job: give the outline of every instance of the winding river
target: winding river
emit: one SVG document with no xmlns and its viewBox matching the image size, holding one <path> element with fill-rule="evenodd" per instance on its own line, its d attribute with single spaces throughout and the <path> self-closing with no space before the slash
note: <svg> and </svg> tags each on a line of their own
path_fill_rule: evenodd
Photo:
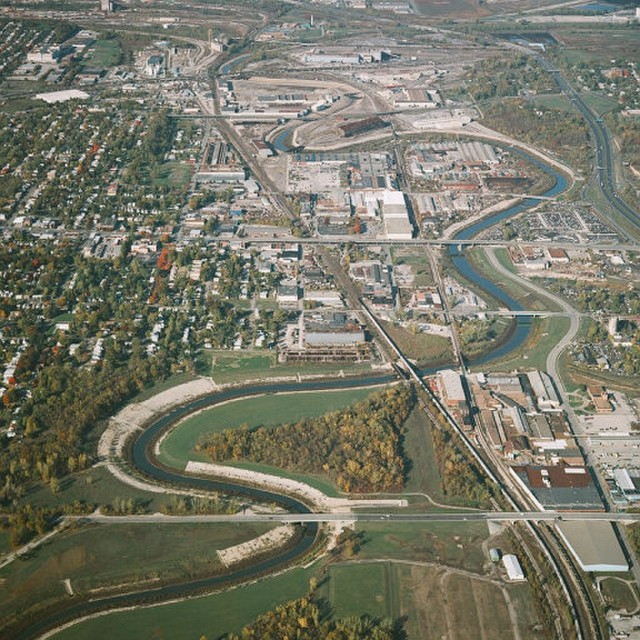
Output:
<svg viewBox="0 0 640 640">
<path fill-rule="evenodd" d="M 465 279 L 488 293 L 503 304 L 507 308 L 514 311 L 523 311 L 522 305 L 504 290 L 499 287 L 476 270 L 464 254 L 464 249 L 458 245 L 449 245 L 448 252 L 455 268 Z M 515 328 L 510 334 L 507 340 L 490 352 L 473 360 L 471 364 L 477 366 L 497 358 L 503 357 L 523 345 L 529 336 L 532 326 L 532 318 L 525 316 L 517 316 L 515 320 Z M 500 212 L 482 219 L 474 224 L 464 228 L 455 235 L 453 239 L 469 240 L 490 227 L 538 205 L 540 201 L 536 198 L 526 198 L 521 202 Z M 520 155 L 550 176 L 554 178 L 554 184 L 541 195 L 544 197 L 554 197 L 567 189 L 567 179 L 563 174 L 528 154 L 518 151 Z"/>
<path fill-rule="evenodd" d="M 154 458 L 153 447 L 159 436 L 182 418 L 191 413 L 229 400 L 269 393 L 280 393 L 302 391 L 317 391 L 379 385 L 391 382 L 395 376 L 387 375 L 365 377 L 310 381 L 298 383 L 278 383 L 227 389 L 183 405 L 158 418 L 134 442 L 131 451 L 131 461 L 143 474 L 154 480 L 178 486 L 243 495 L 252 500 L 274 503 L 293 512 L 309 512 L 309 506 L 298 499 L 243 485 L 187 475 L 160 465 Z M 66 622 L 102 611 L 167 600 L 205 592 L 280 569 L 301 557 L 313 547 L 318 531 L 318 523 L 309 523 L 302 528 L 296 543 L 285 548 L 275 555 L 231 572 L 195 580 L 144 590 L 134 594 L 121 594 L 89 601 L 80 601 L 50 609 L 37 621 L 28 621 L 18 628 L 4 630 L 17 640 L 30 640 Z M 449 252 L 454 266 L 465 278 L 490 294 L 511 310 L 521 310 L 522 306 L 506 292 L 476 271 L 461 250 L 456 245 L 450 245 Z M 491 226 L 522 212 L 539 203 L 536 198 L 527 198 L 518 204 L 461 230 L 454 238 L 469 239 Z M 472 363 L 480 364 L 494 358 L 501 357 L 523 344 L 531 330 L 531 318 L 517 317 L 515 329 L 506 342 Z M 566 190 L 567 180 L 562 174 L 530 156 L 524 156 L 554 178 L 554 185 L 542 195 L 553 196 Z"/>
</svg>

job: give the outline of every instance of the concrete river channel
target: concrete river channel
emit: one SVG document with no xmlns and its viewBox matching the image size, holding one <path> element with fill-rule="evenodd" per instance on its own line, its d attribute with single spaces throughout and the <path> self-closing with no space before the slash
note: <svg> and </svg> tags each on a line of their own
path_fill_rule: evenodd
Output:
<svg viewBox="0 0 640 640">
<path fill-rule="evenodd" d="M 265 394 L 344 389 L 390 383 L 395 377 L 391 375 L 373 376 L 258 385 L 226 389 L 182 405 L 157 418 L 131 445 L 130 462 L 143 474 L 151 479 L 178 487 L 229 493 L 238 496 L 246 496 L 248 500 L 272 503 L 292 512 L 310 513 L 309 507 L 299 499 L 244 485 L 187 475 L 162 465 L 154 457 L 153 450 L 157 439 L 185 416 L 226 401 Z M 52 607 L 37 620 L 31 619 L 17 628 L 5 630 L 16 640 L 31 640 L 58 626 L 102 611 L 155 603 L 208 592 L 277 571 L 308 554 L 316 542 L 319 528 L 317 523 L 309 522 L 302 527 L 294 543 L 268 558 L 227 573 L 151 588 L 134 593 L 114 595 L 89 601 L 78 600 Z M 505 291 L 476 271 L 459 246 L 449 245 L 449 254 L 454 266 L 466 280 L 484 290 L 511 310 L 522 310 L 522 306 Z M 531 331 L 531 318 L 519 315 L 515 320 L 516 326 L 505 342 L 489 353 L 475 360 L 472 364 L 481 364 L 491 359 L 504 356 L 523 344 Z M 521 203 L 486 218 L 462 230 L 456 235 L 456 239 L 470 239 L 482 231 L 538 204 L 537 198 L 526 198 Z M 567 180 L 560 172 L 524 153 L 525 158 L 556 179 L 553 185 L 542 195 L 548 197 L 556 196 L 567 188 Z M 280 134 L 279 146 L 283 146 L 284 137 L 291 132 L 285 131 Z"/>
</svg>

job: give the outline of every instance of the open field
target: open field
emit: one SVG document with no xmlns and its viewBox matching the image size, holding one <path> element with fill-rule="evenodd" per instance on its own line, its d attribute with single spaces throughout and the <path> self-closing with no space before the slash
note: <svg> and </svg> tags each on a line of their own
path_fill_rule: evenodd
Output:
<svg viewBox="0 0 640 640">
<path fill-rule="evenodd" d="M 270 395 L 231 402 L 199 413 L 189 418 L 172 431 L 163 441 L 160 450 L 160 460 L 166 464 L 183 468 L 189 459 L 207 460 L 207 456 L 202 452 L 195 451 L 196 444 L 207 434 L 245 425 L 251 428 L 261 425 L 274 426 L 287 422 L 295 422 L 306 417 L 316 417 L 328 412 L 344 408 L 370 395 L 373 391 L 368 388 L 343 391 L 334 391 L 312 392 L 301 395 L 293 394 Z"/>
<path fill-rule="evenodd" d="M 419 408 L 415 408 L 405 424 L 404 447 L 405 454 L 409 461 L 409 468 L 404 493 L 424 493 L 437 502 L 460 507 L 465 507 L 465 500 L 454 496 L 447 496 L 443 493 L 441 479 L 430 433 L 430 422 L 425 413 Z M 424 501 L 423 506 L 429 507 L 430 503 Z"/>
<path fill-rule="evenodd" d="M 382 320 L 383 325 L 403 353 L 410 359 L 416 361 L 418 368 L 453 362 L 453 352 L 451 342 L 448 338 L 422 333 L 414 333 L 404 327 Z"/>
<path fill-rule="evenodd" d="M 83 62 L 85 67 L 110 67 L 118 65 L 123 54 L 119 41 L 116 39 L 98 39 L 95 43 L 92 52 L 84 57 Z"/>
<path fill-rule="evenodd" d="M 290 600 L 306 595 L 313 570 L 294 569 L 281 575 L 218 594 L 158 607 L 138 609 L 95 618 L 74 626 L 56 635 L 56 640 L 85 640 L 89 638 L 117 638 L 121 640 L 194 640 L 204 635 L 211 640 L 216 639 L 229 632 L 237 632 L 256 617 Z"/>
<path fill-rule="evenodd" d="M 251 379 L 301 375 L 316 375 L 320 374 L 335 375 L 343 371 L 346 375 L 371 372 L 370 364 L 321 363 L 315 364 L 293 363 L 277 363 L 276 354 L 272 352 L 262 350 L 235 352 L 227 350 L 203 350 L 198 358 L 199 362 L 199 371 L 202 375 L 210 376 L 219 384 L 243 381 Z"/>
<path fill-rule="evenodd" d="M 600 587 L 602 595 L 606 603 L 613 609 L 622 609 L 630 613 L 636 610 L 640 604 L 633 590 L 632 586 L 616 577 L 607 577 L 600 582 Z"/>
<path fill-rule="evenodd" d="M 415 278 L 413 285 L 415 287 L 431 287 L 435 286 L 435 280 L 431 271 L 429 261 L 424 251 L 425 250 L 402 247 L 397 248 L 393 247 L 392 253 L 394 264 L 399 265 L 406 264 L 412 267 Z"/>
<path fill-rule="evenodd" d="M 365 541 L 358 556 L 363 559 L 386 558 L 400 560 L 435 562 L 476 572 L 481 572 L 485 561 L 481 546 L 482 542 L 488 535 L 486 524 L 478 522 L 434 523 L 413 523 L 376 522 L 372 523 L 359 523 L 356 528 L 364 533 Z"/>
<path fill-rule="evenodd" d="M 415 563 L 378 562 L 364 563 L 357 561 L 330 566 L 326 580 L 321 583 L 318 594 L 329 601 L 337 617 L 360 616 L 364 614 L 393 619 L 402 618 L 409 640 L 439 640 L 444 637 L 453 640 L 509 639 L 516 638 L 504 593 L 500 586 L 482 579 L 450 572 L 443 568 Z M 521 610 L 519 590 L 526 595 L 526 585 L 508 585 L 509 598 L 514 602 L 514 610 L 522 637 L 535 638 L 536 634 L 531 628 L 530 612 L 527 603 Z"/>
<path fill-rule="evenodd" d="M 151 513 L 160 511 L 163 505 L 168 503 L 171 499 L 169 495 L 143 492 L 117 479 L 104 467 L 95 467 L 64 477 L 60 483 L 60 490 L 53 495 L 48 485 L 40 484 L 33 487 L 27 491 L 23 499 L 25 504 L 30 504 L 35 507 L 57 507 L 80 501 L 90 506 L 95 505 L 109 505 L 120 499 L 127 500 L 131 499 L 146 511 Z"/>
<path fill-rule="evenodd" d="M 215 549 L 228 547 L 253 538 L 268 530 L 272 525 L 259 523 L 240 526 L 233 524 L 156 524 L 152 526 L 144 524 L 93 525 L 66 529 L 50 542 L 32 553 L 27 561 L 14 562 L 0 570 L 0 606 L 6 618 L 68 597 L 62 581 L 69 579 L 74 593 L 89 595 L 93 590 L 119 587 L 126 590 L 135 589 L 136 583 L 152 584 L 157 581 L 213 573 L 223 568 Z"/>
<path fill-rule="evenodd" d="M 472 579 L 466 576 L 452 574 L 446 577 L 447 593 L 447 601 L 453 605 L 448 607 L 448 613 L 452 623 L 453 637 L 462 640 L 481 640 L 485 638 L 495 638 L 506 639 L 514 637 L 510 617 L 504 597 L 499 587 L 490 583 Z M 459 605 L 464 602 L 464 606 Z"/>
<path fill-rule="evenodd" d="M 348 563 L 329 566 L 328 578 L 323 595 L 331 602 L 334 614 L 338 618 L 344 618 L 366 614 L 381 618 L 397 618 L 392 601 L 392 585 L 395 581 L 394 568 L 391 563 Z"/>
</svg>

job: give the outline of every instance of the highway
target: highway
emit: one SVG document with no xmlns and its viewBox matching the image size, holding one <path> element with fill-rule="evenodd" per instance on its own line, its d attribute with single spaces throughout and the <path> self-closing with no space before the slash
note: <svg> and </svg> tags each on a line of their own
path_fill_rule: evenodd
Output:
<svg viewBox="0 0 640 640">
<path fill-rule="evenodd" d="M 626 523 L 640 522 L 640 513 L 608 512 L 568 512 L 546 511 L 508 512 L 500 511 L 447 511 L 409 513 L 405 512 L 381 513 L 354 512 L 350 513 L 255 513 L 249 512 L 231 515 L 188 515 L 174 516 L 158 514 L 111 516 L 96 514 L 72 516 L 65 516 L 64 520 L 70 522 L 109 524 L 149 524 L 226 523 L 247 524 L 260 522 L 293 523 L 299 524 L 349 521 L 366 522 L 421 522 L 425 523 L 438 522 L 475 522 L 479 521 L 512 522 L 521 521 L 534 522 L 583 521 L 600 521 Z"/>
<path fill-rule="evenodd" d="M 615 181 L 610 137 L 601 117 L 596 116 L 554 65 L 542 55 L 537 52 L 533 54 L 543 68 L 551 74 L 558 87 L 571 101 L 585 119 L 591 131 L 593 137 L 596 155 L 596 173 L 598 181 L 598 186 L 604 198 L 618 216 L 625 221 L 626 225 L 620 224 L 619 220 L 609 218 L 609 222 L 625 237 L 629 239 L 636 239 L 640 237 L 640 214 L 622 199 L 617 192 Z M 531 50 L 526 51 L 531 54 Z"/>
</svg>

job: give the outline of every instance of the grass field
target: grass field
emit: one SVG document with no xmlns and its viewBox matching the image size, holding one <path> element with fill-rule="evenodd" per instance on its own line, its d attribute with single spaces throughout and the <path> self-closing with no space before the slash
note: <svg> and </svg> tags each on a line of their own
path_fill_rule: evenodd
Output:
<svg viewBox="0 0 640 640">
<path fill-rule="evenodd" d="M 302 375 L 316 375 L 320 374 L 335 375 L 343 371 L 346 375 L 372 372 L 369 363 L 354 364 L 338 363 L 334 364 L 328 363 L 309 364 L 305 363 L 278 363 L 274 353 L 262 350 L 235 352 L 227 350 L 212 349 L 201 352 L 198 358 L 199 364 L 199 372 L 203 375 L 210 376 L 219 384 L 242 381 L 259 378 Z"/>
<path fill-rule="evenodd" d="M 366 614 L 380 618 L 397 618 L 397 608 L 393 608 L 393 585 L 395 581 L 394 568 L 390 563 L 349 563 L 329 566 L 328 579 L 324 584 L 324 588 L 319 595 L 327 598 L 331 604 L 335 617 L 344 618 Z"/>
<path fill-rule="evenodd" d="M 449 363 L 453 362 L 453 351 L 451 342 L 448 338 L 422 333 L 414 333 L 408 329 L 390 322 L 382 321 L 383 325 L 402 352 L 410 359 L 416 361 L 418 368 L 427 367 L 432 365 Z"/>
<path fill-rule="evenodd" d="M 117 638 L 121 640 L 196 640 L 202 636 L 214 640 L 229 632 L 239 632 L 242 626 L 250 622 L 258 616 L 290 600 L 298 598 L 307 593 L 313 570 L 294 569 L 281 575 L 239 588 L 210 596 L 188 600 L 170 605 L 117 613 L 92 619 L 65 630 L 55 636 L 55 640 L 86 640 L 90 638 Z"/>
<path fill-rule="evenodd" d="M 122 49 L 118 40 L 112 39 L 98 39 L 95 43 L 93 50 L 84 57 L 83 66 L 88 67 L 111 67 L 119 64 L 123 53 Z"/>
<path fill-rule="evenodd" d="M 428 258 L 423 250 L 402 247 L 392 249 L 393 262 L 397 265 L 406 264 L 412 267 L 415 278 L 413 286 L 418 287 L 430 287 L 435 286 L 435 281 L 431 269 Z"/>
<path fill-rule="evenodd" d="M 630 585 L 624 581 L 614 577 L 607 577 L 600 582 L 601 592 L 606 603 L 613 609 L 622 609 L 630 613 L 638 607 L 639 603 Z"/>
<path fill-rule="evenodd" d="M 427 524 L 417 523 L 372 522 L 358 524 L 356 528 L 364 533 L 366 541 L 358 556 L 362 559 L 386 558 L 400 560 L 435 562 L 480 573 L 484 564 L 484 557 L 481 547 L 482 542 L 488 535 L 487 524 L 478 522 L 432 523 Z"/>
<path fill-rule="evenodd" d="M 569 328 L 570 322 L 569 318 L 563 317 L 534 319 L 532 332 L 526 343 L 503 359 L 488 362 L 482 366 L 488 371 L 512 371 L 516 369 L 533 369 L 546 370 L 546 360 L 549 353 Z"/>
<path fill-rule="evenodd" d="M 434 500 L 444 502 L 445 498 L 442 489 L 441 480 L 429 431 L 430 427 L 426 414 L 419 408 L 415 408 L 410 415 L 405 425 L 404 449 L 411 462 L 406 484 L 405 491 L 409 493 L 423 492 L 431 496 Z"/>
<path fill-rule="evenodd" d="M 460 640 L 481 640 L 485 638 L 498 638 L 506 640 L 514 637 L 512 626 L 504 596 L 498 586 L 465 576 L 453 574 L 447 577 L 447 598 L 450 603 L 457 603 L 448 608 L 449 616 L 455 631 L 454 636 Z M 457 604 L 464 603 L 464 607 Z"/>
<path fill-rule="evenodd" d="M 557 110 L 571 112 L 575 110 L 575 108 L 567 97 L 562 94 L 540 94 L 534 97 L 534 103 L 539 106 Z"/>
<path fill-rule="evenodd" d="M 23 497 L 22 501 L 36 507 L 55 507 L 73 503 L 77 500 L 83 501 L 88 505 L 108 505 L 119 499 L 132 499 L 150 513 L 160 511 L 162 506 L 172 500 L 169 494 L 146 493 L 118 480 L 105 467 L 96 467 L 64 477 L 60 483 L 60 490 L 53 495 L 48 485 L 37 485 L 30 488 Z"/>
<path fill-rule="evenodd" d="M 306 417 L 317 417 L 327 412 L 344 408 L 370 395 L 373 391 L 368 388 L 343 391 L 328 391 L 299 394 L 286 394 L 262 396 L 232 402 L 200 412 L 184 421 L 163 440 L 160 449 L 160 460 L 166 464 L 183 468 L 187 461 L 195 459 L 206 460 L 206 454 L 194 450 L 200 439 L 208 433 L 217 432 L 242 425 L 253 427 L 261 425 L 273 426 L 287 422 L 294 422 Z"/>
<path fill-rule="evenodd" d="M 168 186 L 174 188 L 181 188 L 187 185 L 191 177 L 192 169 L 191 167 L 180 162 L 165 162 L 160 168 L 157 176 L 153 183 L 158 186 Z"/>
<path fill-rule="evenodd" d="M 253 538 L 272 527 L 269 523 L 239 525 L 233 524 L 155 524 L 151 526 L 144 524 L 90 525 L 63 531 L 50 542 L 32 553 L 27 561 L 14 562 L 0 570 L 0 608 L 6 618 L 68 597 L 61 581 L 70 579 L 74 593 L 89 594 L 94 589 L 118 586 L 131 589 L 139 582 L 213 573 L 223 568 L 215 551 Z"/>
</svg>

